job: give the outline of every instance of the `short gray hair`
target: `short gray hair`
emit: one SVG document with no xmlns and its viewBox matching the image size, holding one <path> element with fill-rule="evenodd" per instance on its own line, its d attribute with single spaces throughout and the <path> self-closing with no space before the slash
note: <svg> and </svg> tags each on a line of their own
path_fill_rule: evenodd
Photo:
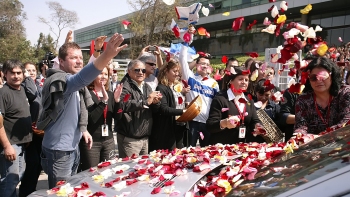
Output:
<svg viewBox="0 0 350 197">
<path fill-rule="evenodd" d="M 128 66 L 128 70 L 132 70 L 130 69 L 135 65 L 140 64 L 144 65 L 144 62 L 141 61 L 137 59 L 138 60 L 133 60 L 129 62 Z"/>
<path fill-rule="evenodd" d="M 156 56 L 155 58 L 154 54 L 147 52 L 143 52 L 145 53 L 142 53 L 140 57 L 137 59 L 139 60 L 145 63 L 145 62 L 149 61 L 156 62 Z"/>
</svg>

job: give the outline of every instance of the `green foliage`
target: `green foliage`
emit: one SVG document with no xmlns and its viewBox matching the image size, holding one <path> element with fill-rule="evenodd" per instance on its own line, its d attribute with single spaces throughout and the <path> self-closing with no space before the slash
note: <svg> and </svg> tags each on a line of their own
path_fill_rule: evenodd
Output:
<svg viewBox="0 0 350 197">
<path fill-rule="evenodd" d="M 26 38 L 24 37 L 19 37 L 11 35 L 4 38 L 0 38 L 0 44 L 2 49 L 0 53 L 0 62 L 3 62 L 9 59 L 17 59 L 23 62 L 27 62 L 28 61 L 32 62 L 36 62 L 36 58 L 34 56 L 34 48 L 30 45 L 30 41 L 26 40 Z"/>
<path fill-rule="evenodd" d="M 55 49 L 55 43 L 53 39 L 50 34 L 46 36 L 42 33 L 39 34 L 39 40 L 38 38 L 37 44 L 34 45 L 35 50 L 35 54 L 36 62 L 38 62 L 44 58 L 46 53 L 48 52 L 52 52 L 56 55 L 57 55 Z"/>
<path fill-rule="evenodd" d="M 217 59 L 211 59 L 210 61 L 211 67 L 212 65 L 214 72 L 217 69 L 223 69 L 225 68 L 225 64 L 221 62 L 221 57 L 217 57 Z M 249 56 L 245 55 L 240 55 L 238 56 L 234 56 L 239 62 L 240 65 L 244 63 L 248 58 L 250 58 Z M 265 57 L 264 58 L 264 53 L 260 53 L 258 58 L 256 59 L 260 61 L 264 61 Z"/>
</svg>

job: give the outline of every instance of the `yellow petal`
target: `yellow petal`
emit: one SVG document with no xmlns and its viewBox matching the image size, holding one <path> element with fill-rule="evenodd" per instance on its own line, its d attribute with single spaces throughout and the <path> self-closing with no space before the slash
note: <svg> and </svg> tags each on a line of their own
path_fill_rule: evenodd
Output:
<svg viewBox="0 0 350 197">
<path fill-rule="evenodd" d="M 277 20 L 277 24 L 284 23 L 285 22 L 287 18 L 286 15 L 280 15 Z"/>
<path fill-rule="evenodd" d="M 229 16 L 230 14 L 230 12 L 225 12 L 221 15 L 225 16 Z"/>
<path fill-rule="evenodd" d="M 214 87 L 218 84 L 215 80 L 212 86 L 212 88 L 216 88 Z"/>
<path fill-rule="evenodd" d="M 317 49 L 317 54 L 321 56 L 324 56 L 328 50 L 328 46 L 325 44 L 321 44 Z"/>
</svg>

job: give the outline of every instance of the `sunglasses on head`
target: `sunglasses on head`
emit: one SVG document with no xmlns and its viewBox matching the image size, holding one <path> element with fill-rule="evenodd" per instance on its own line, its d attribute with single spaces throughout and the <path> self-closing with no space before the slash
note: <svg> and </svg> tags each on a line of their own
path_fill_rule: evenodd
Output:
<svg viewBox="0 0 350 197">
<path fill-rule="evenodd" d="M 151 66 L 156 66 L 156 63 L 153 63 L 147 62 L 145 63 Z"/>
<path fill-rule="evenodd" d="M 318 75 L 314 74 L 310 74 L 309 76 L 309 80 L 314 82 L 317 81 L 323 81 L 327 80 L 330 76 L 331 72 L 328 76 Z"/>
<path fill-rule="evenodd" d="M 136 73 L 139 73 L 141 70 L 142 73 L 146 73 L 146 69 L 134 69 L 135 74 Z"/>
</svg>

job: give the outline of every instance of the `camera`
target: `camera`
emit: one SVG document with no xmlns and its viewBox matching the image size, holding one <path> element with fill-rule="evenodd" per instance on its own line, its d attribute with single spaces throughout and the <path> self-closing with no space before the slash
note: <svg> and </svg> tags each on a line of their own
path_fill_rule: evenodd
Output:
<svg viewBox="0 0 350 197">
<path fill-rule="evenodd" d="M 158 49 L 154 46 L 149 46 L 148 49 L 150 52 L 153 52 L 157 50 Z"/>
<path fill-rule="evenodd" d="M 44 64 L 48 66 L 49 69 L 53 67 L 54 61 L 52 61 L 56 56 L 51 52 L 50 51 L 46 53 L 45 56 L 39 64 L 39 69 L 41 69 L 41 68 Z"/>
</svg>

